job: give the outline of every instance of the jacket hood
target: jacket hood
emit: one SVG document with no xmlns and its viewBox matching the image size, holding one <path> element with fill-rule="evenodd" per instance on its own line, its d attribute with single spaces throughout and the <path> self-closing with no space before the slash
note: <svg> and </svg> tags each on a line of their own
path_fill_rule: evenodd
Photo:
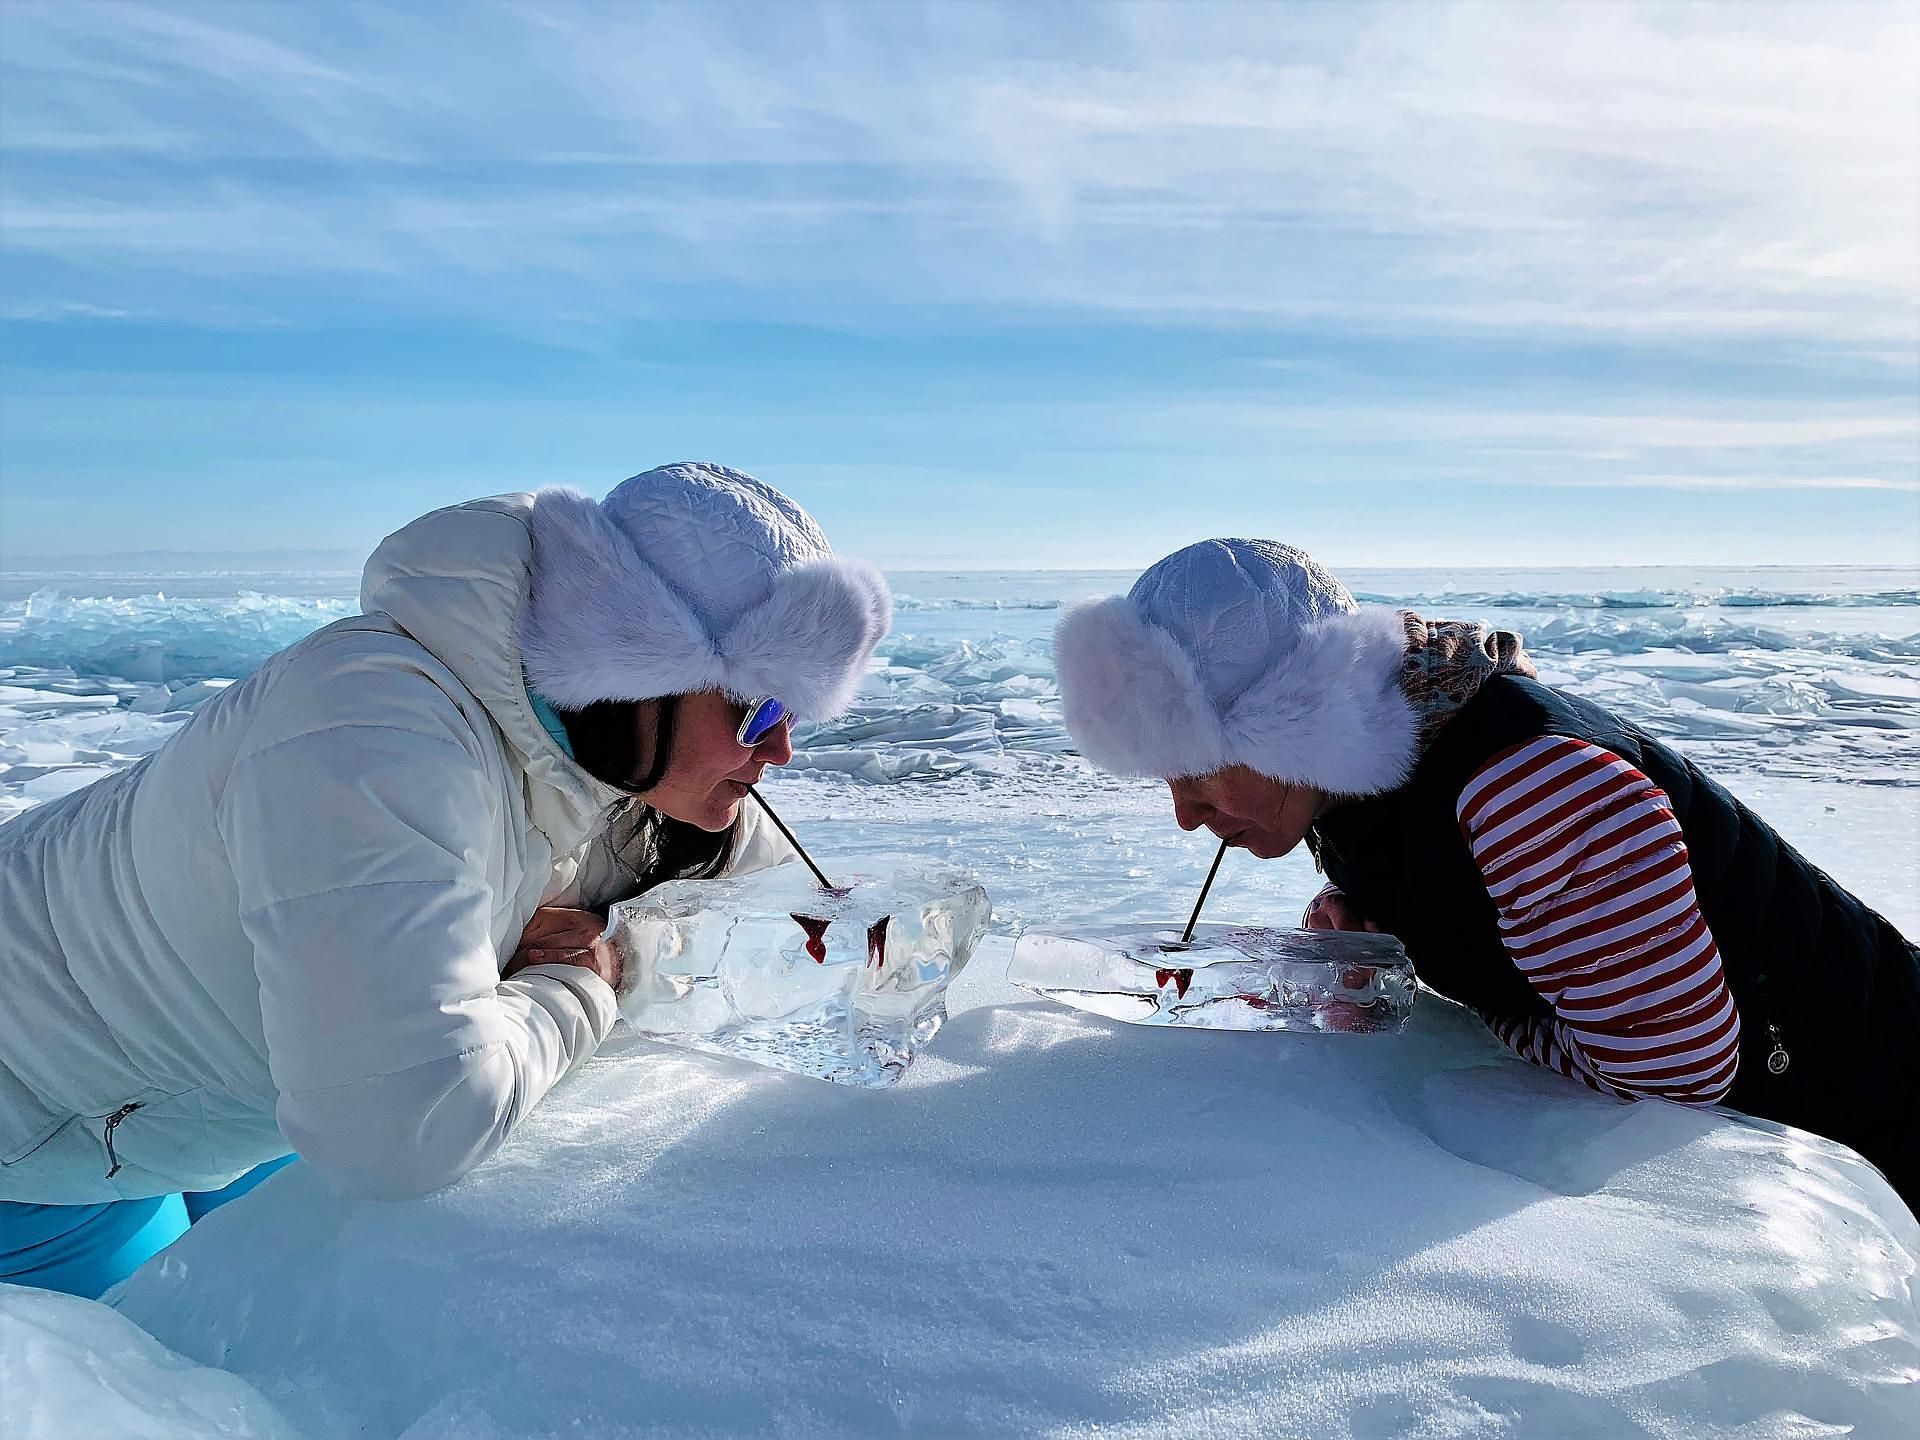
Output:
<svg viewBox="0 0 1920 1440">
<path fill-rule="evenodd" d="M 560 749 L 532 711 L 518 636 L 519 623 L 529 604 L 533 561 L 532 516 L 535 497 L 522 493 L 477 500 L 426 514 L 382 541 L 365 567 L 360 597 L 362 611 L 387 615 L 452 671 L 485 708 L 526 770 L 534 823 L 560 846 L 576 843 L 623 793 L 593 777 Z"/>
</svg>

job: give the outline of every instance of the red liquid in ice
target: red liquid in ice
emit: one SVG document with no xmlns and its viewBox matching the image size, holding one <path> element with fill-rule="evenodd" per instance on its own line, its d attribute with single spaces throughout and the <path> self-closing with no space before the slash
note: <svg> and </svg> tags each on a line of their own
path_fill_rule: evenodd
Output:
<svg viewBox="0 0 1920 1440">
<path fill-rule="evenodd" d="M 824 937 L 831 920 L 791 913 L 791 917 L 802 929 L 808 937 L 805 946 L 807 953 L 818 963 L 824 963 L 827 954 Z"/>
<path fill-rule="evenodd" d="M 1316 1011 L 1316 1022 L 1323 1031 L 1350 1033 L 1363 1033 L 1376 1028 L 1373 1018 L 1373 1007 L 1334 1000 L 1322 1003 Z"/>
<path fill-rule="evenodd" d="M 824 935 L 832 922 L 826 919 L 790 912 L 790 917 L 801 927 L 808 937 L 804 949 L 818 963 L 824 963 L 827 956 Z M 867 939 L 869 962 L 878 969 L 884 964 L 887 929 L 890 917 L 884 915 L 867 928 Z"/>
<path fill-rule="evenodd" d="M 1190 968 L 1184 969 L 1156 969 L 1156 984 L 1163 988 L 1170 982 L 1175 986 L 1177 998 L 1184 999 L 1192 980 L 1193 972 Z"/>
</svg>

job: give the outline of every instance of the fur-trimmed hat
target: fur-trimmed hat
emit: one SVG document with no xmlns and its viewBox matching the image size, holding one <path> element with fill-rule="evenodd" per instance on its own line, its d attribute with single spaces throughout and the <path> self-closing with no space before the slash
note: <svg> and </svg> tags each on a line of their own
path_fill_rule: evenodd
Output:
<svg viewBox="0 0 1920 1440">
<path fill-rule="evenodd" d="M 804 719 L 837 715 L 850 703 L 870 655 L 891 624 L 891 593 L 877 569 L 836 557 L 812 517 L 780 492 L 745 474 L 711 464 L 683 462 L 626 479 L 600 503 L 566 488 L 543 490 L 532 509 L 533 567 L 531 595 L 520 625 L 522 659 L 530 685 L 559 707 L 576 709 L 601 700 L 639 700 L 714 688 L 746 701 L 774 695 Z"/>
<path fill-rule="evenodd" d="M 1336 794 L 1363 795 L 1392 789 L 1404 780 L 1415 758 L 1417 725 L 1398 678 L 1406 644 L 1405 623 L 1396 609 L 1359 606 L 1341 583 L 1303 552 L 1265 540 L 1215 539 L 1194 544 L 1158 562 L 1128 592 L 1069 609 L 1057 627 L 1055 652 L 1067 726 L 1083 755 L 1117 773 L 1169 778 L 1209 774 L 1233 764 Z"/>
</svg>

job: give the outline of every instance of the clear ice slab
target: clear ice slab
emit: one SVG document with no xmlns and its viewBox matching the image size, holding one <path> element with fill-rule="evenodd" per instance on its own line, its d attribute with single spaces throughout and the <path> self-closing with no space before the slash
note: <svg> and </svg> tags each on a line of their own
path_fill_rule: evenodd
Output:
<svg viewBox="0 0 1920 1440">
<path fill-rule="evenodd" d="M 1413 967 L 1399 942 L 1390 935 L 1204 924 L 1183 944 L 1179 927 L 1110 926 L 1079 928 L 1069 933 L 1027 932 L 1018 939 L 1007 977 L 1014 983 L 1046 998 L 1127 1023 L 1235 1030 L 1397 1033 L 1406 1027 L 1417 992 Z"/>
<path fill-rule="evenodd" d="M 648 1038 L 849 1085 L 877 1088 L 894 1084 L 945 1022 L 945 988 L 968 962 L 991 917 L 988 896 L 967 873 L 947 867 L 917 863 L 882 878 L 847 874 L 844 887 L 823 891 L 805 867 L 795 862 L 741 877 L 670 882 L 613 908 L 608 929 L 624 955 L 620 1010 L 633 1029 Z"/>
</svg>

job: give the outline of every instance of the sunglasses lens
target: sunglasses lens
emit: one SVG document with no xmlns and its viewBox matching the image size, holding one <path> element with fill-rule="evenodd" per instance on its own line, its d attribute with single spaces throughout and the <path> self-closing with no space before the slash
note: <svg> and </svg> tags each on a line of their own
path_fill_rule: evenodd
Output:
<svg viewBox="0 0 1920 1440">
<path fill-rule="evenodd" d="M 740 742 L 745 745 L 756 745 L 768 733 L 789 717 L 789 712 L 782 702 L 773 697 L 762 701 L 748 714 L 739 731 Z"/>
</svg>

